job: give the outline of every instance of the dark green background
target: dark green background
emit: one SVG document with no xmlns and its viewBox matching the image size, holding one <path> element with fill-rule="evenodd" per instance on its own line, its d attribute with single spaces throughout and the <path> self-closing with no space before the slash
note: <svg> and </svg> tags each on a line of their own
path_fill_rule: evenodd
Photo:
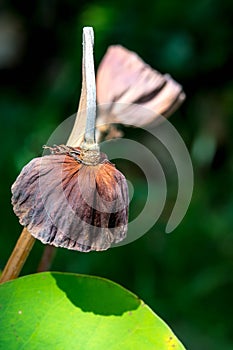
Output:
<svg viewBox="0 0 233 350">
<path fill-rule="evenodd" d="M 195 176 L 194 193 L 190 207 L 180 226 L 170 236 L 164 233 L 170 210 L 175 200 L 175 193 L 171 184 L 165 209 L 159 221 L 145 236 L 132 244 L 100 253 L 82 253 L 59 250 L 52 266 L 53 270 L 78 272 L 103 276 L 118 282 L 140 296 L 170 325 L 188 349 L 209 350 L 231 350 L 233 341 L 232 313 L 233 277 L 233 202 L 232 179 L 233 160 L 232 151 L 233 111 L 233 76 L 232 72 L 233 52 L 233 2 L 225 0 L 199 0 L 187 2 L 175 0 L 141 1 L 77 1 L 40 0 L 31 2 L 1 1 L 0 26 L 0 103 L 1 141 L 0 164 L 1 184 L 0 188 L 1 208 L 0 269 L 4 266 L 21 230 L 10 204 L 10 187 L 23 165 L 41 153 L 41 148 L 56 126 L 76 110 L 80 92 L 81 72 L 81 34 L 83 25 L 93 25 L 96 34 L 95 57 L 97 66 L 109 44 L 121 44 L 136 52 L 148 63 L 163 73 L 169 73 L 184 86 L 187 97 L 185 104 L 170 119 L 184 140 L 191 154 Z M 132 180 L 135 186 L 134 209 L 144 200 L 146 190 L 143 176 L 138 172 Z M 24 274 L 34 272 L 43 250 L 42 244 L 37 242 L 23 270 Z"/>
</svg>

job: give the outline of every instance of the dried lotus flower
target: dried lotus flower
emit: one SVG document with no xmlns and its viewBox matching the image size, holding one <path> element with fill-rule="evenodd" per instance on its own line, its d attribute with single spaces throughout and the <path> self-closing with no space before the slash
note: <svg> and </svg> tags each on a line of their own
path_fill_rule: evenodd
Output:
<svg viewBox="0 0 233 350">
<path fill-rule="evenodd" d="M 94 250 L 99 251 L 108 249 L 112 244 L 120 241 L 125 238 L 127 230 L 128 214 L 128 191 L 126 179 L 121 172 L 117 170 L 113 164 L 109 162 L 106 155 L 97 151 L 83 151 L 79 148 L 74 148 L 62 145 L 49 148 L 53 154 L 34 159 L 24 167 L 12 188 L 12 202 L 15 214 L 20 218 L 20 223 L 36 238 L 45 243 L 60 247 L 87 252 Z"/>
<path fill-rule="evenodd" d="M 83 55 L 83 82 L 81 99 L 80 103 L 86 114 L 86 127 L 83 141 L 79 147 L 73 147 L 70 138 L 67 145 L 48 147 L 53 154 L 34 159 L 27 165 L 23 169 L 12 187 L 12 201 L 14 212 L 19 218 L 21 224 L 26 227 L 33 236 L 41 241 L 55 246 L 87 252 L 94 250 L 99 251 L 108 249 L 111 245 L 124 239 L 127 231 L 128 213 L 128 191 L 126 179 L 107 158 L 106 154 L 100 153 L 99 148 L 95 141 L 96 95 L 93 55 L 93 31 L 89 28 L 84 28 Z"/>
</svg>

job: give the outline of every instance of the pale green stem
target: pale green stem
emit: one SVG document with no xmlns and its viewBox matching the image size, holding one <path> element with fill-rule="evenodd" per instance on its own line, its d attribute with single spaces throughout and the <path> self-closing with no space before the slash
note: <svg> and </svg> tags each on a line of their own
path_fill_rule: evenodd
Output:
<svg viewBox="0 0 233 350">
<path fill-rule="evenodd" d="M 83 148 L 88 149 L 98 149 L 95 139 L 96 108 L 96 84 L 95 79 L 94 60 L 93 56 L 94 34 L 92 27 L 83 27 L 83 49 L 82 72 L 82 89 L 79 106 L 74 126 L 69 138 L 67 142 L 67 145 L 75 147 L 82 145 Z M 84 141 L 82 136 L 84 133 Z"/>
</svg>

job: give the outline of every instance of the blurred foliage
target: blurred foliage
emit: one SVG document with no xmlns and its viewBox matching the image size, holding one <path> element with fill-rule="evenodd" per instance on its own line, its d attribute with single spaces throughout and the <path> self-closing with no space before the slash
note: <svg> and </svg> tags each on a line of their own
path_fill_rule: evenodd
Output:
<svg viewBox="0 0 233 350">
<path fill-rule="evenodd" d="M 149 64 L 163 73 L 167 72 L 183 85 L 187 96 L 186 102 L 170 120 L 183 138 L 192 156 L 195 175 L 194 193 L 190 207 L 180 226 L 171 235 L 165 235 L 164 230 L 170 210 L 175 200 L 175 193 L 169 195 L 164 212 L 158 223 L 143 237 L 132 244 L 100 253 L 83 254 L 59 249 L 51 269 L 56 270 L 99 275 L 116 281 L 143 298 L 172 328 L 188 349 L 209 350 L 231 350 L 233 341 L 232 315 L 233 273 L 233 193 L 232 188 L 233 150 L 233 76 L 232 72 L 233 48 L 233 2 L 229 0 L 199 0 L 192 2 L 166 0 L 148 1 L 144 5 L 141 1 L 121 0 L 112 3 L 107 1 L 41 0 L 31 2 L 3 1 L 1 2 L 0 23 L 0 109 L 2 150 L 0 154 L 1 174 L 0 196 L 1 202 L 0 269 L 4 266 L 21 230 L 18 220 L 13 214 L 10 202 L 10 187 L 22 167 L 32 158 L 41 154 L 41 148 L 56 126 L 76 110 L 80 92 L 81 74 L 81 34 L 83 25 L 94 25 L 96 35 L 95 54 L 97 66 L 109 45 L 119 43 L 136 52 Z M 23 270 L 23 274 L 34 273 L 43 250 L 42 244 L 38 241 Z M 144 201 L 144 179 L 140 174 L 134 178 L 135 201 Z"/>
</svg>

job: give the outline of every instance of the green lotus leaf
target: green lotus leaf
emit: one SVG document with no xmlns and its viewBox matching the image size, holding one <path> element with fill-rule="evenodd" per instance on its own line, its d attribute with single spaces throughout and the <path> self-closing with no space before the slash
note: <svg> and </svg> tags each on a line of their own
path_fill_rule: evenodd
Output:
<svg viewBox="0 0 233 350">
<path fill-rule="evenodd" d="M 148 349 L 169 350 L 184 350 L 183 346 L 170 329 L 146 304 L 133 294 L 114 282 L 98 277 L 65 273 L 47 272 L 22 277 L 0 285 L 0 349 L 13 350 L 19 349 L 30 350 L 52 349 L 57 350 L 93 350 L 97 349 L 120 350 L 144 350 Z"/>
</svg>

